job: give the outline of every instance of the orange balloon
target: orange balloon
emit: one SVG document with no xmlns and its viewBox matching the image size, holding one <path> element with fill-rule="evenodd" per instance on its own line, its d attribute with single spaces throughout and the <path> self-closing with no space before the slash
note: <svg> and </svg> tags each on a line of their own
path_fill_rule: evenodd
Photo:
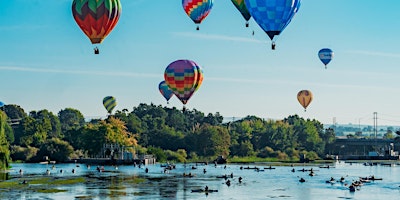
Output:
<svg viewBox="0 0 400 200">
<path fill-rule="evenodd" d="M 313 93 L 312 95 L 311 91 L 307 90 L 302 90 L 298 92 L 297 97 L 298 100 L 300 104 L 304 107 L 304 108 L 306 112 L 306 109 L 309 105 L 313 99 Z"/>
</svg>

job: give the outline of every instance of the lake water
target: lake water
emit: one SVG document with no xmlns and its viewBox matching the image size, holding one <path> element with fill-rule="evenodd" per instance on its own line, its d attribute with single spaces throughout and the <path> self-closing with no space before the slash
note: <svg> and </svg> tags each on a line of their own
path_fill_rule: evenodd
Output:
<svg viewBox="0 0 400 200">
<path fill-rule="evenodd" d="M 385 166 L 381 165 L 365 166 L 361 163 L 355 163 L 337 162 L 328 169 L 317 166 L 307 166 L 297 165 L 293 167 L 285 166 L 272 166 L 276 169 L 267 169 L 258 172 L 252 169 L 239 169 L 243 167 L 252 167 L 256 165 L 239 165 L 235 164 L 221 165 L 198 165 L 196 170 L 191 168 L 196 164 L 189 164 L 185 166 L 181 164 L 176 165 L 176 169 L 172 170 L 168 173 L 164 173 L 161 165 L 152 165 L 139 167 L 129 166 L 118 166 L 118 170 L 112 166 L 105 166 L 106 172 L 98 172 L 95 165 L 89 169 L 81 163 L 78 168 L 75 164 L 56 164 L 56 166 L 39 164 L 12 164 L 12 169 L 9 173 L 10 178 L 19 177 L 19 170 L 22 169 L 25 177 L 34 176 L 44 176 L 47 169 L 51 172 L 49 176 L 82 176 L 87 178 L 86 182 L 81 184 L 57 186 L 57 188 L 66 190 L 66 192 L 52 193 L 35 193 L 27 191 L 1 191 L 0 199 L 107 199 L 233 199 L 241 200 L 246 199 L 285 199 L 305 200 L 358 199 L 396 200 L 400 199 L 400 166 Z M 355 192 L 350 192 L 347 184 L 362 177 L 366 177 L 372 175 L 383 180 L 366 183 Z M 191 189 L 200 189 L 206 186 L 213 190 L 219 191 L 207 194 L 203 193 L 193 193 Z M 346 182 L 325 183 L 332 177 L 339 181 L 340 177 L 345 177 Z M 227 174 L 232 185 L 227 185 L 225 179 L 216 177 Z M 146 178 L 146 181 L 138 184 L 131 181 L 139 177 Z M 309 176 L 309 172 L 297 171 L 303 169 L 313 169 L 315 176 Z M 183 173 L 191 173 L 196 175 L 192 178 L 183 177 Z M 257 164 L 259 168 L 269 167 L 269 164 Z M 303 183 L 298 182 L 301 176 L 307 181 Z M 243 178 L 242 183 L 238 181 L 239 176 Z M 149 172 L 145 174 L 145 168 L 148 168 Z M 229 178 L 232 172 L 234 178 Z M 74 168 L 75 173 L 71 173 Z M 206 173 L 202 173 L 205 168 Z M 290 171 L 294 168 L 295 172 Z"/>
</svg>

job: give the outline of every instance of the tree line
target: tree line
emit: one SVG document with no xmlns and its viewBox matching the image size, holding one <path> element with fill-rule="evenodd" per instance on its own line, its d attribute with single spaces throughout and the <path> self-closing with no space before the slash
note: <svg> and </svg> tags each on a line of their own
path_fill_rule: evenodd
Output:
<svg viewBox="0 0 400 200">
<path fill-rule="evenodd" d="M 61 162 L 82 157 L 95 157 L 99 155 L 103 144 L 108 143 L 126 146 L 128 150 L 136 154 L 154 154 L 160 162 L 170 160 L 182 162 L 188 159 L 210 158 L 222 155 L 226 157 L 249 157 L 276 158 L 282 160 L 297 160 L 301 154 L 305 154 L 309 158 L 313 159 L 324 156 L 335 139 L 334 129 L 324 129 L 322 124 L 316 120 L 304 119 L 296 115 L 292 115 L 282 120 L 267 120 L 254 116 L 248 116 L 240 120 L 225 122 L 219 112 L 206 114 L 197 110 L 170 108 L 159 105 L 141 103 L 130 112 L 126 109 L 119 110 L 105 119 L 93 119 L 87 122 L 79 109 L 67 108 L 60 111 L 56 115 L 46 109 L 27 113 L 18 105 L 6 105 L 1 108 L 0 119 L 0 162 L 7 163 L 11 160 L 19 160 L 27 162 L 41 162 L 44 156 L 48 156 L 50 160 Z"/>
</svg>

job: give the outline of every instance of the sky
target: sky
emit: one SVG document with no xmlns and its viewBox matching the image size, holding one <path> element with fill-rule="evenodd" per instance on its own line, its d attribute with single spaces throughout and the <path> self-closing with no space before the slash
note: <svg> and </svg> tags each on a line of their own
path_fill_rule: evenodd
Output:
<svg viewBox="0 0 400 200">
<path fill-rule="evenodd" d="M 99 47 L 100 55 L 93 55 L 93 46 L 74 21 L 71 10 L 72 0 L 0 0 L 0 100 L 6 104 L 18 104 L 27 112 L 46 109 L 56 114 L 62 109 L 73 108 L 80 110 L 85 117 L 105 117 L 107 113 L 101 102 L 105 96 L 114 96 L 119 104 L 114 110 L 132 109 L 142 103 L 182 108 L 182 103 L 174 97 L 167 103 L 158 90 L 158 84 L 162 81 L 165 68 L 172 62 L 179 59 L 193 60 L 203 68 L 204 80 L 200 88 L 186 104 L 186 108 L 198 110 L 206 114 L 219 112 L 224 117 L 237 119 L 251 114 L 266 119 L 279 120 L 295 114 L 306 119 L 315 119 L 325 124 L 373 124 L 373 113 L 377 111 L 378 125 L 400 125 L 400 67 L 400 41 L 399 0 L 386 0 L 382 2 L 371 0 L 302 0 L 300 9 L 276 41 L 276 50 L 271 50 L 269 38 L 252 18 L 249 29 L 245 27 L 245 21 L 230 0 L 216 0 L 210 13 L 200 26 L 200 30 L 196 32 L 196 26 L 183 10 L 181 0 L 121 0 L 122 12 L 119 23 Z M 306 112 L 297 100 L 297 92 L 304 89 L 312 91 L 314 98 Z M 326 70 L 316 54 L 321 48 L 331 48 L 336 54 Z"/>
</svg>

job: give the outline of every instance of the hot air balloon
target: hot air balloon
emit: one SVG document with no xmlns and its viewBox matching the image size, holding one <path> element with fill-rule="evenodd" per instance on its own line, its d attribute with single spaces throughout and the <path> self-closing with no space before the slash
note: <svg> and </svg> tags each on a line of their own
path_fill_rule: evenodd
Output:
<svg viewBox="0 0 400 200">
<path fill-rule="evenodd" d="M 116 25 L 118 21 L 121 14 L 121 4 L 119 0 L 73 0 L 72 7 L 72 13 L 75 20 L 81 29 L 87 36 L 90 40 L 92 44 L 98 44 L 102 42 L 105 38 L 113 29 Z M 99 51 L 97 47 L 95 47 L 95 54 L 99 54 Z"/>
<path fill-rule="evenodd" d="M 300 0 L 245 0 L 245 3 L 251 15 L 257 23 L 266 33 L 272 41 L 272 49 L 275 50 L 275 42 L 274 37 L 280 34 L 284 30 L 300 7 Z"/>
<path fill-rule="evenodd" d="M 112 96 L 106 96 L 105 98 L 104 96 L 103 103 L 103 104 L 105 108 L 108 112 L 110 114 L 111 114 L 113 109 L 115 108 L 117 103 L 115 98 Z"/>
<path fill-rule="evenodd" d="M 175 94 L 172 91 L 165 82 L 166 81 L 161 81 L 159 84 L 159 90 L 160 92 L 167 101 L 168 104 L 169 102 L 168 103 L 169 99 Z"/>
<path fill-rule="evenodd" d="M 165 81 L 168 86 L 183 104 L 185 105 L 191 97 L 196 90 L 198 90 L 201 85 L 203 78 L 203 74 L 201 69 L 194 61 L 188 60 L 176 60 L 167 66 L 164 75 Z"/>
<path fill-rule="evenodd" d="M 5 104 L 4 103 L 0 101 L 0 108 L 4 106 Z"/>
<path fill-rule="evenodd" d="M 199 30 L 199 25 L 207 16 L 210 12 L 213 6 L 213 1 L 215 0 L 182 0 L 182 5 L 184 10 L 189 17 L 194 21 L 197 26 L 196 30 Z"/>
<path fill-rule="evenodd" d="M 313 93 L 312 95 L 311 91 L 307 90 L 302 90 L 298 92 L 297 97 L 298 100 L 300 104 L 304 107 L 304 108 L 306 112 L 306 109 L 309 105 L 313 99 Z"/>
<path fill-rule="evenodd" d="M 233 4 L 234 4 L 237 9 L 241 14 L 246 21 L 246 27 L 250 26 L 249 25 L 248 21 L 250 20 L 251 16 L 245 4 L 244 0 L 231 0 Z"/>
<path fill-rule="evenodd" d="M 324 48 L 322 49 L 318 52 L 318 56 L 321 61 L 325 66 L 325 70 L 327 68 L 327 64 L 331 61 L 334 55 L 334 54 L 332 50 L 328 48 Z"/>
<path fill-rule="evenodd" d="M 203 71 L 200 66 L 196 65 L 196 69 L 198 73 L 197 74 L 197 81 L 195 85 L 194 86 L 196 92 L 200 87 L 204 78 L 203 73 Z"/>
</svg>

